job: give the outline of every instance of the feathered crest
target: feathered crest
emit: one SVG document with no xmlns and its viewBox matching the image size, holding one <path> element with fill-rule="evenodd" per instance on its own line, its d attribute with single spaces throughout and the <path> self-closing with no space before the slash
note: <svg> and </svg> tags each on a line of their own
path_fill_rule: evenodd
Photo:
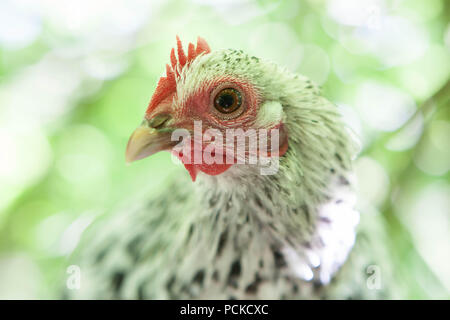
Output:
<svg viewBox="0 0 450 320">
<path fill-rule="evenodd" d="M 177 43 L 177 50 L 178 60 L 173 47 L 170 54 L 170 59 L 171 65 L 166 64 L 166 76 L 159 79 L 156 89 L 153 95 L 146 112 L 147 113 L 151 112 L 154 108 L 176 90 L 176 79 L 179 77 L 182 70 L 185 66 L 190 64 L 196 57 L 202 53 L 208 54 L 211 51 L 206 41 L 200 37 L 197 38 L 197 46 L 189 42 L 187 57 L 184 51 L 180 38 L 176 35 Z"/>
</svg>

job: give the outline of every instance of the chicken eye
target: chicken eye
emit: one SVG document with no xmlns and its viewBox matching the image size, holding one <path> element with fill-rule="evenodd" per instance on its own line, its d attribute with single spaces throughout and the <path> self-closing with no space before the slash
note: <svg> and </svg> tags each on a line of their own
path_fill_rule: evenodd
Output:
<svg viewBox="0 0 450 320">
<path fill-rule="evenodd" d="M 214 101 L 214 107 L 220 112 L 225 114 L 229 114 L 237 110 L 242 104 L 242 98 L 241 93 L 237 90 L 233 88 L 227 88 L 222 90 L 215 96 Z"/>
</svg>

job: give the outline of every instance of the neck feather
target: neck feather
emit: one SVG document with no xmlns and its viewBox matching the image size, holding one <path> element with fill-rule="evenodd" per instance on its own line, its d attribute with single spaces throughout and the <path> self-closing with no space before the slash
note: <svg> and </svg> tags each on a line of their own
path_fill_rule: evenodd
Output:
<svg viewBox="0 0 450 320">
<path fill-rule="evenodd" d="M 356 226 L 360 217 L 354 209 L 355 199 L 352 188 L 351 160 L 352 146 L 347 134 L 336 113 L 330 106 L 306 117 L 302 116 L 305 109 L 314 110 L 314 105 L 299 107 L 284 106 L 293 118 L 287 119 L 289 134 L 289 150 L 280 160 L 280 170 L 276 175 L 261 176 L 258 166 L 235 165 L 226 172 L 218 176 L 201 176 L 197 188 L 210 215 L 205 217 L 205 223 L 210 226 L 212 242 L 217 241 L 220 249 L 221 236 L 226 230 L 228 238 L 234 237 L 234 251 L 244 250 L 249 243 L 248 234 L 258 237 L 277 256 L 283 258 L 291 274 L 306 280 L 316 279 L 323 283 L 327 283 L 346 258 L 354 242 Z M 317 99 L 316 103 L 326 101 Z"/>
</svg>

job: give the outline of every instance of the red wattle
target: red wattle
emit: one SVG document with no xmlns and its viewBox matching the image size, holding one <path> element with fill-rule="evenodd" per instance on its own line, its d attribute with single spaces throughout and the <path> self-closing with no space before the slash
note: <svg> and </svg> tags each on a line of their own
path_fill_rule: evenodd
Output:
<svg viewBox="0 0 450 320">
<path fill-rule="evenodd" d="M 233 164 L 210 164 L 212 165 L 204 164 L 184 164 L 184 165 L 186 169 L 189 173 L 193 182 L 195 182 L 197 174 L 200 171 L 212 176 L 221 174 L 222 173 L 229 169 L 232 165 Z"/>
<path fill-rule="evenodd" d="M 192 163 L 194 162 L 194 148 L 192 148 L 191 156 L 190 159 L 183 158 L 183 155 L 176 151 L 173 151 L 173 154 L 178 157 L 183 164 L 190 175 L 193 182 L 195 182 L 197 174 L 200 171 L 212 176 L 221 174 L 230 168 L 234 164 L 227 164 L 224 156 L 223 164 L 212 163 L 214 164 L 207 164 L 203 162 L 199 164 Z"/>
</svg>

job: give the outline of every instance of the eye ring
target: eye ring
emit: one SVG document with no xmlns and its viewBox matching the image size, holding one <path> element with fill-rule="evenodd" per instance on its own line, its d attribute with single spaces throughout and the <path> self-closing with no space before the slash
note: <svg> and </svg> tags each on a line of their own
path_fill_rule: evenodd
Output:
<svg viewBox="0 0 450 320">
<path fill-rule="evenodd" d="M 236 85 L 232 83 L 224 83 L 214 89 L 211 95 L 212 112 L 218 117 L 224 120 L 228 120 L 233 119 L 237 117 L 243 113 L 245 109 L 245 97 L 242 90 Z"/>
<path fill-rule="evenodd" d="M 241 93 L 237 90 L 233 88 L 225 88 L 220 91 L 214 98 L 214 107 L 220 112 L 225 114 L 229 114 L 237 110 L 242 104 L 242 98 Z"/>
</svg>

